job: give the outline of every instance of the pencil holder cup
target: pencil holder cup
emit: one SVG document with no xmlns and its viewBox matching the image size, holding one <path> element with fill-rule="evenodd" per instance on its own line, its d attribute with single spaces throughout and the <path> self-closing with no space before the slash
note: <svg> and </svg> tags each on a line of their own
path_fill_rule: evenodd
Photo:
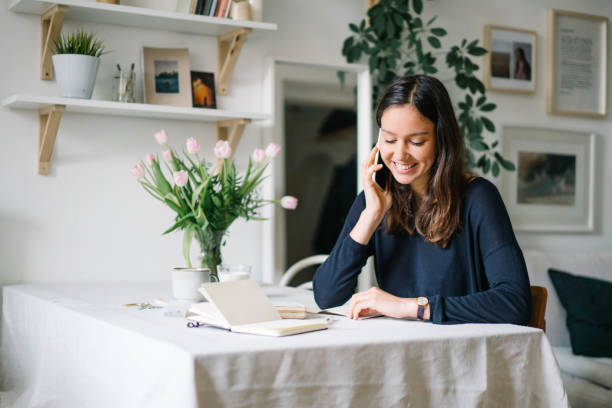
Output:
<svg viewBox="0 0 612 408">
<path fill-rule="evenodd" d="M 135 74 L 134 70 L 126 71 L 116 71 L 113 76 L 112 83 L 112 100 L 122 102 L 135 102 L 134 94 Z"/>
</svg>

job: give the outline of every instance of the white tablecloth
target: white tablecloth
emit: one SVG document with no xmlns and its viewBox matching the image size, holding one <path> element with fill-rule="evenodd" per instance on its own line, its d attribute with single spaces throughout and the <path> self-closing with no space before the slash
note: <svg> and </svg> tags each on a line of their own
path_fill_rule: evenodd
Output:
<svg viewBox="0 0 612 408">
<path fill-rule="evenodd" d="M 326 330 L 279 338 L 239 334 L 209 327 L 187 328 L 184 319 L 164 316 L 162 309 L 136 310 L 122 304 L 168 296 L 169 285 L 144 285 L 54 286 L 20 285 L 3 287 L 3 330 L 2 361 L 3 373 L 14 386 L 13 393 L 2 397 L 16 407 L 214 407 L 218 406 L 345 407 L 446 407 L 566 407 L 567 400 L 557 364 L 546 336 L 540 330 L 510 325 L 434 325 L 430 323 L 382 318 L 354 321 L 339 317 Z M 297 301 L 315 307 L 311 292 L 290 288 L 266 288 L 272 302 Z"/>
</svg>

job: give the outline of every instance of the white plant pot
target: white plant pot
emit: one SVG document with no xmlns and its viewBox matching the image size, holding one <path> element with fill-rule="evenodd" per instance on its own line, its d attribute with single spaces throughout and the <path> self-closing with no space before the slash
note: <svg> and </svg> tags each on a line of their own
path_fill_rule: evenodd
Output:
<svg viewBox="0 0 612 408">
<path fill-rule="evenodd" d="M 97 74 L 100 58 L 86 55 L 74 54 L 57 54 L 52 57 L 55 71 L 55 75 L 60 91 L 62 97 L 87 99 L 91 98 Z"/>
<path fill-rule="evenodd" d="M 202 283 L 207 283 L 213 281 L 218 281 L 214 277 L 211 281 L 210 269 L 206 268 L 174 268 L 172 271 L 172 290 L 174 298 L 183 300 L 200 301 L 204 299 L 203 295 L 198 290 Z"/>
</svg>

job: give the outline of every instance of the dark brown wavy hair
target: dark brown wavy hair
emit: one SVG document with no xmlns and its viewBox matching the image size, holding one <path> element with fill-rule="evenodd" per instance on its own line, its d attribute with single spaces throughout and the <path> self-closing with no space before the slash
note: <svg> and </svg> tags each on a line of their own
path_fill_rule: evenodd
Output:
<svg viewBox="0 0 612 408">
<path fill-rule="evenodd" d="M 392 205 L 386 217 L 387 232 L 391 234 L 397 234 L 406 231 L 412 234 L 416 231 L 428 241 L 439 247 L 445 248 L 460 225 L 461 206 L 467 185 L 464 157 L 465 146 L 447 90 L 439 80 L 425 75 L 405 76 L 396 80 L 387 88 L 381 98 L 376 111 L 376 122 L 381 128 L 381 119 L 385 110 L 392 106 L 412 105 L 425 117 L 435 124 L 435 159 L 430 171 L 427 191 L 420 200 L 409 185 L 402 185 L 391 176 L 390 188 L 392 195 Z"/>
</svg>

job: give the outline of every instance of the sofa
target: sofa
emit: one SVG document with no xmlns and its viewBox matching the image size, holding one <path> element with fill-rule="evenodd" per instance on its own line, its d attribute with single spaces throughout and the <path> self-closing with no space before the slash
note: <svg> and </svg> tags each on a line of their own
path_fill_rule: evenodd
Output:
<svg viewBox="0 0 612 408">
<path fill-rule="evenodd" d="M 572 351 L 569 332 L 566 325 L 566 312 L 561 303 L 548 273 L 549 268 L 565 271 L 575 275 L 601 279 L 612 281 L 612 252 L 581 253 L 563 252 L 548 252 L 532 250 L 523 250 L 531 284 L 546 287 L 548 291 L 547 309 L 545 314 L 546 324 L 546 334 L 552 346 L 562 374 L 569 400 L 573 408 L 612 407 L 612 358 L 596 357 L 589 357 L 574 355 Z"/>
</svg>

